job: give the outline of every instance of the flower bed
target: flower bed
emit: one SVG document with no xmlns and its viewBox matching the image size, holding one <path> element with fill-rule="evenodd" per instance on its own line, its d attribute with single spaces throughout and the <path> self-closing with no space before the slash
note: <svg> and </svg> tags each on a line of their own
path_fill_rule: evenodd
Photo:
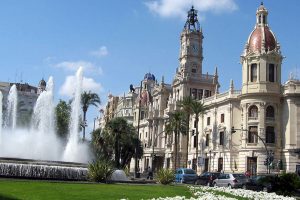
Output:
<svg viewBox="0 0 300 200">
<path fill-rule="evenodd" d="M 276 193 L 258 192 L 250 190 L 238 189 L 234 189 L 222 187 L 205 187 L 207 186 L 199 187 L 195 187 L 191 186 L 190 189 L 193 193 L 195 193 L 200 190 L 201 191 L 214 192 L 212 193 L 219 192 L 223 192 L 234 195 L 235 196 L 241 197 L 253 200 L 259 200 L 263 199 L 274 200 L 295 200 L 295 198 L 291 197 L 286 197 L 275 194 Z"/>
<path fill-rule="evenodd" d="M 291 197 L 286 197 L 278 195 L 274 193 L 261 192 L 257 192 L 249 190 L 239 189 L 233 189 L 221 187 L 217 187 L 197 186 L 189 186 L 190 191 L 192 192 L 195 197 L 190 198 L 186 198 L 183 196 L 169 197 L 161 198 L 163 197 L 158 198 L 154 198 L 150 200 L 233 200 L 240 199 L 259 200 L 265 199 L 272 200 L 295 200 L 295 198 Z"/>
</svg>

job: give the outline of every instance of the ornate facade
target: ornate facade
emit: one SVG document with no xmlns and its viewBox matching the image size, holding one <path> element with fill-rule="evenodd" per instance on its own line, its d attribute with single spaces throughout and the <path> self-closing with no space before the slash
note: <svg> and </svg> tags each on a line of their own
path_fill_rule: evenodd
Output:
<svg viewBox="0 0 300 200">
<path fill-rule="evenodd" d="M 283 58 L 278 40 L 270 28 L 268 21 L 268 12 L 264 5 L 260 5 L 256 13 L 256 24 L 247 41 L 241 57 L 242 71 L 242 90 L 235 90 L 232 79 L 229 83 L 229 89 L 225 92 L 219 93 L 218 73 L 216 68 L 213 75 L 202 72 L 203 48 L 202 49 L 203 34 L 197 18 L 197 12 L 193 7 L 188 13 L 188 17 L 180 38 L 179 66 L 171 84 L 164 83 L 164 77 L 159 83 L 151 73 L 146 74 L 140 86 L 123 97 L 124 101 L 133 102 L 125 105 L 130 106 L 130 115 L 134 126 L 139 127 L 139 136 L 144 146 L 144 156 L 138 163 L 140 169 L 145 170 L 150 166 L 155 169 L 162 167 L 169 168 L 174 167 L 174 144 L 173 135 L 165 135 L 165 122 L 168 118 L 170 113 L 180 109 L 178 102 L 186 96 L 190 96 L 197 100 L 202 101 L 208 110 L 201 118 L 198 125 L 199 139 L 195 138 L 195 118 L 191 117 L 189 135 L 180 135 L 178 150 L 179 165 L 193 168 L 198 165 L 197 169 L 198 173 L 205 171 L 232 171 L 244 172 L 248 170 L 252 173 L 266 173 L 267 170 L 277 172 L 280 168 L 293 173 L 299 167 L 300 131 L 300 81 L 291 78 L 285 83 L 281 85 L 281 66 Z M 116 114 L 125 109 L 123 104 L 115 104 Z M 196 156 L 196 148 L 198 144 L 198 160 Z M 184 163 L 188 155 L 188 163 Z M 186 147 L 188 137 L 188 149 Z"/>
</svg>

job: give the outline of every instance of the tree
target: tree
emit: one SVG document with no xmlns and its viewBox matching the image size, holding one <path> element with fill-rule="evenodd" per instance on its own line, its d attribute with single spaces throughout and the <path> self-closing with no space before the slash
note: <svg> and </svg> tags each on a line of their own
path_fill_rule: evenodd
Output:
<svg viewBox="0 0 300 200">
<path fill-rule="evenodd" d="M 124 118 L 118 117 L 114 118 L 108 122 L 103 130 L 98 129 L 93 132 L 92 138 L 92 142 L 94 149 L 97 154 L 98 158 L 102 158 L 110 160 L 114 160 L 115 166 L 117 169 L 123 168 L 129 164 L 132 157 L 137 153 L 137 157 L 141 158 L 143 154 L 143 148 L 140 140 L 139 139 L 135 129 L 132 124 L 128 124 L 128 123 Z M 138 145 L 137 152 L 135 152 L 136 142 Z"/>
<path fill-rule="evenodd" d="M 194 100 L 193 100 L 191 104 L 191 109 L 193 114 L 195 114 L 195 118 L 196 132 L 196 158 L 197 162 L 195 171 L 196 170 L 197 172 L 198 158 L 198 151 L 199 147 L 198 140 L 199 133 L 198 128 L 199 116 L 204 114 L 204 113 L 207 108 L 203 105 L 204 104 L 198 101 Z"/>
<path fill-rule="evenodd" d="M 193 100 L 191 96 L 186 96 L 188 97 L 184 97 L 179 103 L 180 107 L 182 107 L 183 110 L 186 114 L 186 119 L 187 125 L 186 123 L 187 128 L 185 129 L 187 129 L 186 136 L 187 134 L 186 147 L 186 159 L 185 164 L 186 162 L 186 168 L 188 164 L 188 155 L 189 139 L 189 128 L 190 116 L 192 113 L 192 109 L 191 107 Z"/>
<path fill-rule="evenodd" d="M 69 132 L 69 127 L 71 111 L 71 107 L 70 102 L 68 103 L 62 100 L 59 100 L 59 102 L 56 106 L 55 108 L 56 122 L 56 133 L 59 134 L 57 135 L 63 139 L 66 139 Z"/>
<path fill-rule="evenodd" d="M 98 106 L 101 102 L 99 96 L 95 93 L 90 92 L 92 91 L 86 92 L 85 90 L 81 95 L 81 100 L 83 115 L 83 124 L 84 122 L 83 131 L 83 140 L 85 140 L 85 128 L 86 118 L 86 114 L 90 105 L 92 105 L 98 107 Z"/>
<path fill-rule="evenodd" d="M 180 133 L 186 133 L 186 124 L 187 124 L 185 120 L 186 118 L 185 113 L 181 111 L 176 111 L 173 113 L 169 114 L 169 118 L 166 124 L 166 129 L 165 129 L 167 134 L 173 134 L 174 132 L 174 168 L 176 171 L 178 160 L 178 145 L 179 137 Z"/>
</svg>

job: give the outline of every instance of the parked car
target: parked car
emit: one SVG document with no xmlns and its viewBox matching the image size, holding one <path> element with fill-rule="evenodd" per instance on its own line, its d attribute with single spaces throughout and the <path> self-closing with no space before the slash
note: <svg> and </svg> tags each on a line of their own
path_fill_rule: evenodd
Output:
<svg viewBox="0 0 300 200">
<path fill-rule="evenodd" d="M 185 168 L 179 168 L 176 170 L 175 177 L 175 182 L 186 183 L 194 183 L 197 178 L 198 178 L 197 174 L 193 169 Z"/>
<path fill-rule="evenodd" d="M 202 185 L 211 186 L 213 185 L 213 181 L 217 178 L 218 178 L 221 173 L 219 172 L 205 172 L 201 174 L 195 182 L 196 185 Z"/>
<path fill-rule="evenodd" d="M 249 179 L 249 182 L 245 183 L 244 187 L 242 188 L 257 191 L 262 191 L 269 192 L 273 191 L 273 185 L 271 181 L 268 181 L 268 177 L 272 178 L 271 176 L 261 175 L 259 176 L 255 176 Z"/>
<path fill-rule="evenodd" d="M 248 182 L 248 178 L 243 174 L 238 174 L 227 173 L 223 174 L 219 174 L 221 175 L 216 179 L 213 182 L 213 186 L 225 187 L 236 188 L 240 187 L 241 188 Z"/>
</svg>

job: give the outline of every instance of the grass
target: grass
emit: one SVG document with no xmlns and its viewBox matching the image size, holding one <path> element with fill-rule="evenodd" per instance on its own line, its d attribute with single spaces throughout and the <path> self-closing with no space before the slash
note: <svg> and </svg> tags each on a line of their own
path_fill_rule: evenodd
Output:
<svg viewBox="0 0 300 200">
<path fill-rule="evenodd" d="M 147 199 L 161 197 L 171 197 L 179 195 L 182 196 L 191 197 L 188 187 L 172 185 L 167 186 L 163 185 L 146 185 L 112 184 L 99 184 L 77 183 L 56 182 L 46 181 L 20 180 L 8 179 L 0 179 L 0 200 L 14 200 L 18 199 L 27 200 L 45 200 L 70 199 L 74 200 L 107 199 L 122 199 L 122 198 L 131 200 L 138 199 Z"/>
</svg>

